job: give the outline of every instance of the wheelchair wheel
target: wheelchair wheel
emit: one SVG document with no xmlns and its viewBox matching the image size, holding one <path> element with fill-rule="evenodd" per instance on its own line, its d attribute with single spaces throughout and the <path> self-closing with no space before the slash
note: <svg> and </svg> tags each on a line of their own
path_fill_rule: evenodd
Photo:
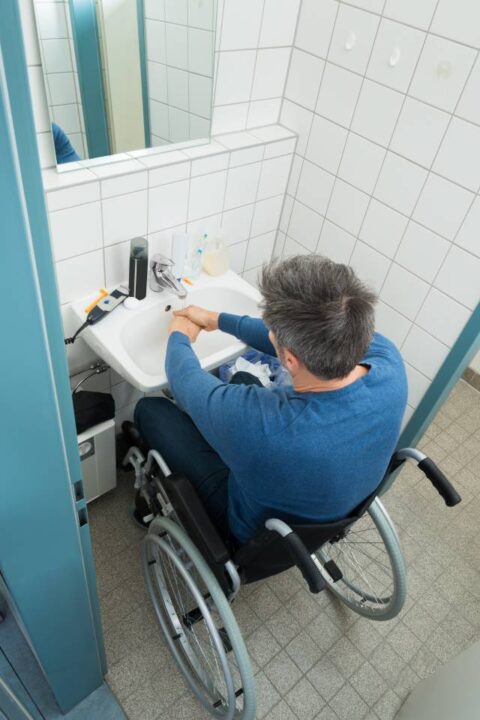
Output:
<svg viewBox="0 0 480 720">
<path fill-rule="evenodd" d="M 344 537 L 337 538 L 324 544 L 315 554 L 320 562 L 319 568 L 329 588 L 340 600 L 357 613 L 370 619 L 389 620 L 396 616 L 403 606 L 406 594 L 406 576 L 405 565 L 397 533 L 381 501 L 377 497 L 365 513 L 348 531 Z"/>
<path fill-rule="evenodd" d="M 213 717 L 229 720 L 254 720 L 256 705 L 255 683 L 246 647 L 231 608 L 218 582 L 205 561 L 182 527 L 166 517 L 157 517 L 152 523 L 142 546 L 142 557 L 145 580 L 158 620 L 170 649 L 191 690 Z"/>
</svg>

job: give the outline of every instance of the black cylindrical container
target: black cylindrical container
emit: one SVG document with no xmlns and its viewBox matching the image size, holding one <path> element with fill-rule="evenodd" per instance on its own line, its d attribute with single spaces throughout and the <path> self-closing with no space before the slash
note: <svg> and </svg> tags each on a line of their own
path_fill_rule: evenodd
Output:
<svg viewBox="0 0 480 720">
<path fill-rule="evenodd" d="M 141 237 L 131 239 L 130 254 L 129 277 L 129 293 L 130 297 L 134 297 L 139 300 L 146 298 L 148 270 L 148 239 Z"/>
</svg>

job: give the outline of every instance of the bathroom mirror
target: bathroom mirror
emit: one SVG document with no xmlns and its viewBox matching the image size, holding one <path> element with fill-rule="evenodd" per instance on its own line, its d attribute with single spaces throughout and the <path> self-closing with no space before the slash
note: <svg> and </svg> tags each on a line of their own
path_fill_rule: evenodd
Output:
<svg viewBox="0 0 480 720">
<path fill-rule="evenodd" d="M 211 122 L 216 12 L 217 0 L 58 0 L 54 1 L 32 0 L 34 7 L 48 105 L 58 164 L 187 141 L 196 144 L 209 139 Z"/>
</svg>

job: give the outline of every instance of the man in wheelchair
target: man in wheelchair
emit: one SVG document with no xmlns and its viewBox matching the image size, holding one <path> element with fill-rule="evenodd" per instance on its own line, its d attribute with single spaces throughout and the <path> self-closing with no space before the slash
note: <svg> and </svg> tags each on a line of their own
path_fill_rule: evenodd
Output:
<svg viewBox="0 0 480 720">
<path fill-rule="evenodd" d="M 374 331 L 374 295 L 356 276 L 351 268 L 312 254 L 272 262 L 264 267 L 260 280 L 263 320 L 214 312 L 194 306 L 176 312 L 171 324 L 166 363 L 167 377 L 177 405 L 164 398 L 143 398 L 136 407 L 135 423 L 148 447 L 159 451 L 174 475 L 186 476 L 194 486 L 214 525 L 222 536 L 245 544 L 272 516 L 288 522 L 326 522 L 344 518 L 377 488 L 384 475 L 398 439 L 408 391 L 403 363 L 397 348 L 386 338 Z M 252 348 L 278 357 L 291 376 L 293 385 L 266 390 L 252 377 L 226 384 L 201 368 L 192 346 L 200 332 L 219 331 L 234 335 Z"/>
</svg>

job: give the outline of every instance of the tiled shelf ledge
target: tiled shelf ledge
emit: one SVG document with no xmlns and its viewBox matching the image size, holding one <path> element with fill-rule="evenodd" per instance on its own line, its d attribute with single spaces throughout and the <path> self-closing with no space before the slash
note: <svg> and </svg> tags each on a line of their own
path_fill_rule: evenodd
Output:
<svg viewBox="0 0 480 720">
<path fill-rule="evenodd" d="M 177 143 L 173 150 L 151 148 L 73 163 L 63 166 L 59 170 L 52 168 L 45 169 L 42 173 L 44 187 L 47 197 L 60 191 L 74 188 L 85 184 L 145 171 L 195 160 L 208 158 L 230 153 L 234 156 L 236 152 L 259 146 L 269 146 L 265 153 L 265 159 L 295 152 L 297 134 L 277 124 L 259 128 L 213 136 L 210 142 L 200 145 L 179 148 Z M 61 204 L 49 199 L 49 210 L 60 209 Z M 215 171 L 209 168 L 205 173 Z M 246 163 L 254 161 L 246 159 Z"/>
</svg>

